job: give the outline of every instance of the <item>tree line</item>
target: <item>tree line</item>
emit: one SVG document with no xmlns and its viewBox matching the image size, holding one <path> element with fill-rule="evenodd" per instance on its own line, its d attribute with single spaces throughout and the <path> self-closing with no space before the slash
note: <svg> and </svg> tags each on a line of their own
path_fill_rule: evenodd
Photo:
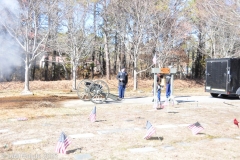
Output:
<svg viewBox="0 0 240 160">
<path fill-rule="evenodd" d="M 235 0 L 222 1 L 218 0 L 184 0 L 180 1 L 176 0 L 127 0 L 10 0 L 7 2 L 1 2 L 0 40 L 3 44 L 10 40 L 14 42 L 2 46 L 16 46 L 17 50 L 13 50 L 7 52 L 7 49 L 0 49 L 0 55 L 1 59 L 7 59 L 0 67 L 0 75 L 1 77 L 6 65 L 10 63 L 7 57 L 17 57 L 22 60 L 24 77 L 24 92 L 30 92 L 29 81 L 34 79 L 36 64 L 36 60 L 44 56 L 52 55 L 51 73 L 48 69 L 48 58 L 45 59 L 45 68 L 40 71 L 43 80 L 53 80 L 60 79 L 55 76 L 61 74 L 67 79 L 72 79 L 73 83 L 71 88 L 76 89 L 76 81 L 79 72 L 87 64 L 89 64 L 90 78 L 94 78 L 94 70 L 96 69 L 100 75 L 109 79 L 119 71 L 121 67 L 126 67 L 129 75 L 133 77 L 134 83 L 134 90 L 137 90 L 138 77 L 151 77 L 151 68 L 161 68 L 171 66 L 176 67 L 180 73 L 188 74 L 191 67 L 191 78 L 203 78 L 205 71 L 205 58 L 239 57 L 239 30 L 240 14 L 239 2 Z M 61 63 L 56 63 L 56 56 L 61 57 Z M 153 58 L 156 54 L 156 64 L 153 63 Z"/>
</svg>

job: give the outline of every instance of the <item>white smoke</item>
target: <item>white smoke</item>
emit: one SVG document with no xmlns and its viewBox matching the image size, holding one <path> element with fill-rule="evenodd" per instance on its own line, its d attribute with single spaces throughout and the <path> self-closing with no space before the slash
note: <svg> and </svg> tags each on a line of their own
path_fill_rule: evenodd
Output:
<svg viewBox="0 0 240 160">
<path fill-rule="evenodd" d="M 19 7 L 20 9 L 19 4 L 17 0 L 1 0 L 0 2 L 1 8 L 6 8 L 12 13 L 16 15 L 17 15 L 18 11 L 19 13 Z"/>
<path fill-rule="evenodd" d="M 15 68 L 21 65 L 22 61 L 23 60 L 19 57 L 22 57 L 22 51 L 16 40 L 9 34 L 4 26 L 6 26 L 14 30 L 19 20 L 20 7 L 18 1 L 16 0 L 0 0 L 0 81 L 4 79 L 9 79 L 10 75 L 14 72 Z M 13 18 L 15 19 L 13 22 Z"/>
</svg>

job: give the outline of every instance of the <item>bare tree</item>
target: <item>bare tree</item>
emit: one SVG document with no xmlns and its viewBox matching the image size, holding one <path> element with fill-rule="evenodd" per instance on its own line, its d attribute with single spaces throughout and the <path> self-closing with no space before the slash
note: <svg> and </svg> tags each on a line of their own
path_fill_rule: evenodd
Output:
<svg viewBox="0 0 240 160">
<path fill-rule="evenodd" d="M 57 48 L 63 52 L 70 57 L 70 61 L 72 69 L 72 81 L 73 79 L 72 88 L 74 90 L 76 90 L 76 83 L 77 75 L 76 75 L 78 67 L 81 61 L 82 60 L 91 54 L 92 50 L 92 46 L 91 44 L 93 40 L 93 35 L 89 33 L 89 28 L 86 28 L 86 23 L 88 20 L 90 13 L 88 13 L 89 9 L 89 7 L 88 3 L 83 3 L 85 2 L 80 3 L 73 0 L 66 0 L 63 4 L 65 9 L 64 18 L 62 21 L 63 27 L 64 27 L 66 31 L 59 36 L 58 39 L 58 43 Z"/>
<path fill-rule="evenodd" d="M 144 1 L 134 0 L 132 1 L 127 1 L 115 2 L 111 1 L 116 5 L 111 8 L 116 8 L 117 12 L 115 13 L 115 17 L 116 28 L 119 33 L 119 36 L 124 45 L 125 51 L 129 57 L 128 61 L 130 62 L 130 65 L 133 70 L 134 84 L 134 90 L 138 89 L 137 88 L 137 78 L 139 74 L 148 70 L 153 66 L 152 59 L 155 52 L 158 56 L 158 63 L 160 68 L 173 57 L 176 58 L 176 50 L 181 50 L 181 44 L 184 40 L 189 30 L 188 26 L 185 21 L 178 20 L 181 12 L 178 8 L 182 8 L 182 3 L 171 4 L 169 1 L 164 2 L 162 1 Z M 146 57 L 151 57 L 150 62 L 144 69 L 140 67 L 143 61 L 146 63 L 146 59 L 141 59 L 141 57 L 145 57 L 143 54 L 150 55 Z"/>
</svg>

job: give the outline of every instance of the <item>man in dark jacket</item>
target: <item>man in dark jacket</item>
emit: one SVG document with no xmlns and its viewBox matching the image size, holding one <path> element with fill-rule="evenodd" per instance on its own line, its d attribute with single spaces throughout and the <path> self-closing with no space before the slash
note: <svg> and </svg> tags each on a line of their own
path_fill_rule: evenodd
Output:
<svg viewBox="0 0 240 160">
<path fill-rule="evenodd" d="M 171 75 L 167 75 L 166 78 L 166 98 L 169 98 L 171 95 Z"/>
<path fill-rule="evenodd" d="M 160 104 L 161 100 L 161 90 L 163 86 L 161 86 L 161 82 L 163 77 L 159 72 L 157 75 L 157 81 L 156 88 L 158 101 Z M 154 82 L 152 86 L 153 88 L 153 94 L 154 92 Z M 154 99 L 151 101 L 154 102 Z"/>
<path fill-rule="evenodd" d="M 125 68 L 124 68 L 118 73 L 117 77 L 118 81 L 118 88 L 119 94 L 119 98 L 123 98 L 122 99 L 124 98 L 125 89 L 128 82 L 128 75 L 126 71 L 125 72 Z"/>
</svg>

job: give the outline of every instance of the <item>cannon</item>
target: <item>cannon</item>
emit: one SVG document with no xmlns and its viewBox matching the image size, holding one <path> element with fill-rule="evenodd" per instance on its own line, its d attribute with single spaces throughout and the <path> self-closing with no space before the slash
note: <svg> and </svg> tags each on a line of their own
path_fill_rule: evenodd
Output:
<svg viewBox="0 0 240 160">
<path fill-rule="evenodd" d="M 93 103 L 100 104 L 104 102 L 109 98 L 114 100 L 115 101 L 121 101 L 121 99 L 117 96 L 113 94 L 109 93 L 109 88 L 106 82 L 105 82 L 101 80 L 97 80 L 93 81 L 88 79 L 83 79 L 85 80 L 80 81 L 77 86 L 77 94 L 80 99 L 84 101 L 89 101 L 90 99 Z"/>
</svg>

